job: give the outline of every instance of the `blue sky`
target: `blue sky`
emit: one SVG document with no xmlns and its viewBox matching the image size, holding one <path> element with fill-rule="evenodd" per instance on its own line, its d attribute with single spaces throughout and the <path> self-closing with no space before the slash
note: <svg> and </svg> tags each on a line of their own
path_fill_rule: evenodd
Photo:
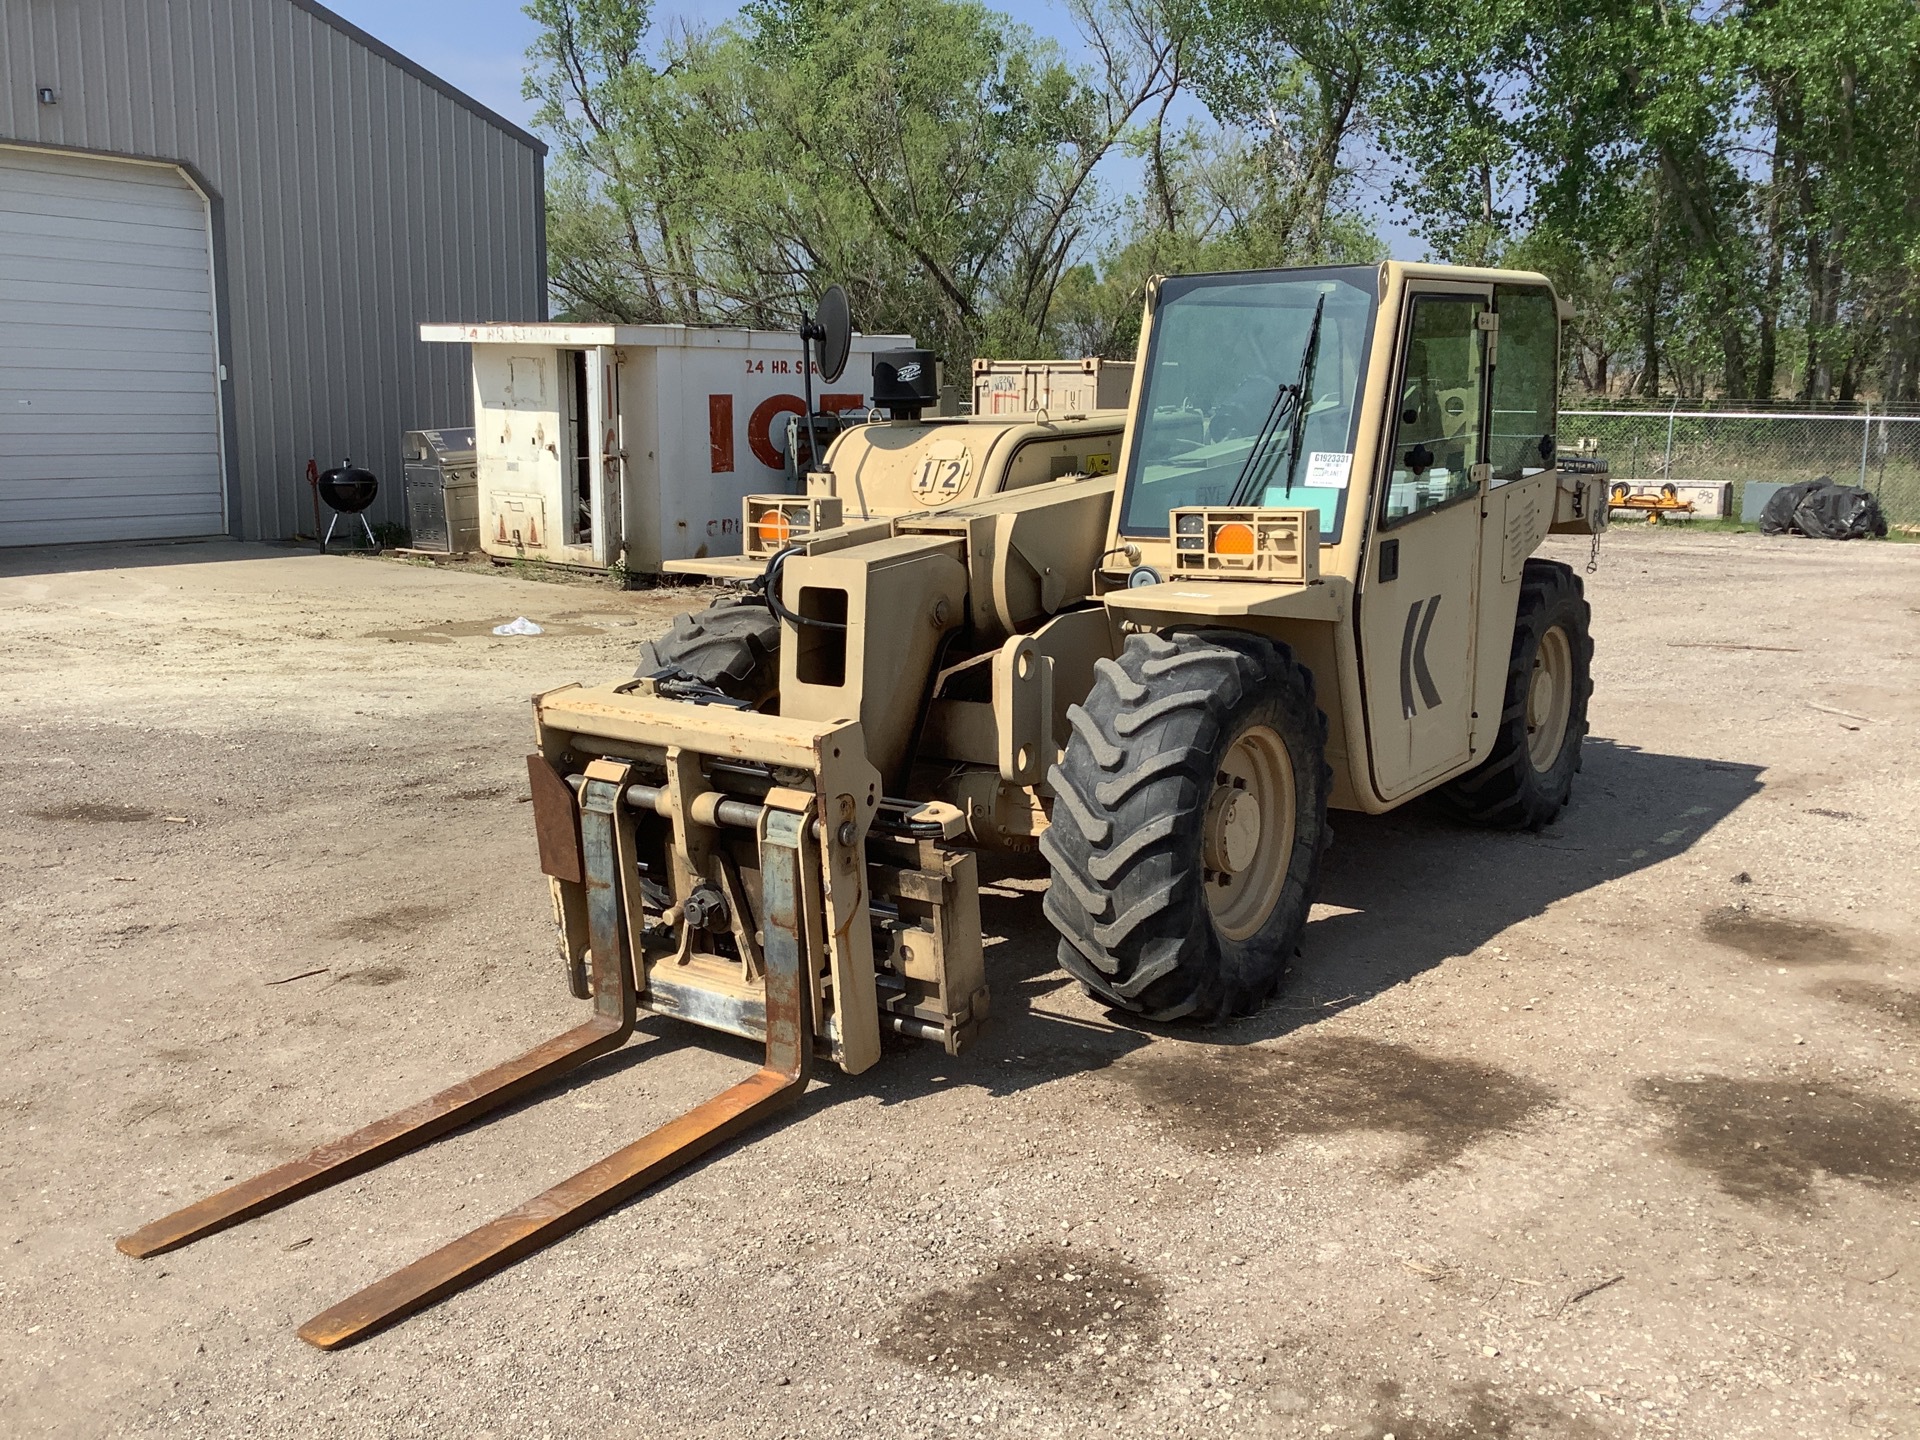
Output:
<svg viewBox="0 0 1920 1440">
<path fill-rule="evenodd" d="M 520 96 L 524 56 L 538 29 L 522 12 L 520 0 L 325 0 L 334 11 L 511 120 L 531 128 L 532 106 Z M 1057 0 L 1033 0 L 996 6 L 1056 42 L 1071 56 L 1084 55 L 1084 46 L 1064 5 Z M 733 0 L 656 0 L 655 33 L 670 29 L 679 21 L 711 26 L 731 17 L 739 7 Z M 1417 259 L 1425 248 L 1375 204 L 1367 207 L 1396 255 Z M 1135 162 L 1116 156 L 1104 165 L 1098 177 L 1110 188 L 1125 189 L 1134 178 Z"/>
<path fill-rule="evenodd" d="M 510 119 L 529 126 L 533 109 L 520 95 L 524 55 L 538 29 L 523 13 L 520 0 L 325 0 L 329 8 Z M 1077 55 L 1083 49 L 1064 5 L 1040 0 L 1036 3 L 997 5 Z M 654 18 L 655 33 L 665 33 L 681 20 L 704 26 L 717 24 L 733 16 L 740 6 L 727 0 L 657 0 Z"/>
</svg>

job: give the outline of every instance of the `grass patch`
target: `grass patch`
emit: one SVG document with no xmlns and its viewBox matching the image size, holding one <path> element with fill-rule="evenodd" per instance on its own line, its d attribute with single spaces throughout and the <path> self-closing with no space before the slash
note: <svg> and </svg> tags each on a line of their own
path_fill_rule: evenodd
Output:
<svg viewBox="0 0 1920 1440">
<path fill-rule="evenodd" d="M 1760 524 L 1731 518 L 1721 519 L 1690 519 L 1663 520 L 1655 526 L 1632 520 L 1611 522 L 1608 533 L 1656 532 L 1673 533 L 1760 534 Z M 1885 541 L 1899 543 L 1920 543 L 1920 527 L 1891 527 Z"/>
</svg>

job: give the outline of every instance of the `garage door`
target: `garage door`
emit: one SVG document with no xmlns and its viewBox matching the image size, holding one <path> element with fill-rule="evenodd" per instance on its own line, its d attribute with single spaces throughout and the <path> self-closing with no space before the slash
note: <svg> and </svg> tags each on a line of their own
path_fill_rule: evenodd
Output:
<svg viewBox="0 0 1920 1440">
<path fill-rule="evenodd" d="M 210 254 L 205 201 L 176 169 L 0 147 L 0 547 L 225 533 Z"/>
</svg>

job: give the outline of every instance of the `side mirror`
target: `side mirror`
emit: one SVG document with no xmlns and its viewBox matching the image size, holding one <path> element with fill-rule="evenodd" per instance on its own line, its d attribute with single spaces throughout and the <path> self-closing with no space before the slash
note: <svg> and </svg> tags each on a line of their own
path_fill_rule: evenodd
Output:
<svg viewBox="0 0 1920 1440">
<path fill-rule="evenodd" d="M 837 284 L 828 287 L 820 300 L 815 319 L 817 334 L 821 378 L 826 385 L 836 382 L 844 370 L 851 349 L 852 323 L 847 297 L 843 288 Z"/>
</svg>

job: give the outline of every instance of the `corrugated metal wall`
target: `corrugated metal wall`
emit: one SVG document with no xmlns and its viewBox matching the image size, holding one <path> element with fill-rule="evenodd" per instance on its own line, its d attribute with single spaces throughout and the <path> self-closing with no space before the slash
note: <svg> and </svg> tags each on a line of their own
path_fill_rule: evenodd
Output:
<svg viewBox="0 0 1920 1440">
<path fill-rule="evenodd" d="M 280 538 L 313 525 L 304 472 L 309 456 L 325 467 L 347 455 L 379 472 L 384 485 L 375 518 L 403 519 L 399 434 L 406 428 L 470 423 L 470 377 L 465 347 L 420 344 L 417 326 L 430 321 L 536 320 L 545 318 L 543 151 L 539 143 L 322 9 L 301 0 L 0 0 L 0 141 L 179 161 L 212 197 L 228 412 L 231 524 L 245 538 Z M 58 103 L 41 104 L 38 89 L 52 87 Z"/>
</svg>

